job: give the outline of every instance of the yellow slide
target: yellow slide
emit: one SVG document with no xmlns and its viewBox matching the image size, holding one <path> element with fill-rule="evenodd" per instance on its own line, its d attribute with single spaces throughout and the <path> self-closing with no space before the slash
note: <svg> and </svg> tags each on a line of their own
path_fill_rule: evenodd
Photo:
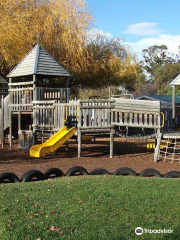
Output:
<svg viewBox="0 0 180 240">
<path fill-rule="evenodd" d="M 35 145 L 31 147 L 30 152 L 30 156 L 32 157 L 41 158 L 39 157 L 44 157 L 47 153 L 51 153 L 57 150 L 63 144 L 74 135 L 76 131 L 76 127 L 74 127 L 69 130 L 68 131 L 67 127 L 64 127 L 61 129 L 49 139 L 44 143 L 39 145 Z"/>
</svg>

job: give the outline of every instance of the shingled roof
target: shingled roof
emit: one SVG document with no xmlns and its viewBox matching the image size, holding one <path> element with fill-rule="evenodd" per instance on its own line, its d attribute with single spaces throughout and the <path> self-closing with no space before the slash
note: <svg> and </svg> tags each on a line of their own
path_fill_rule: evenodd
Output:
<svg viewBox="0 0 180 240">
<path fill-rule="evenodd" d="M 57 76 L 70 77 L 71 76 L 68 71 L 63 68 L 51 55 L 38 44 L 25 56 L 25 57 L 8 75 L 9 78 L 25 76 L 32 75 L 40 75 L 53 76 Z"/>
<path fill-rule="evenodd" d="M 139 97 L 136 99 L 143 100 L 154 100 L 159 101 L 163 103 L 170 103 L 171 105 L 172 101 L 172 95 L 143 95 Z M 179 104 L 180 104 L 180 96 L 176 96 L 176 103 Z"/>
<path fill-rule="evenodd" d="M 6 80 L 0 75 L 0 83 L 7 84 L 8 84 Z"/>
<path fill-rule="evenodd" d="M 169 84 L 172 85 L 180 85 L 180 74 Z"/>
</svg>

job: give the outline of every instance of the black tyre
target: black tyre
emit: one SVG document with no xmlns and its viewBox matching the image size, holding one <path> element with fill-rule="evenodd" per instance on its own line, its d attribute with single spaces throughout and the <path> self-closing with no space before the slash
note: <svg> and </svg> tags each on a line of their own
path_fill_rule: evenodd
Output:
<svg viewBox="0 0 180 240">
<path fill-rule="evenodd" d="M 64 175 L 64 174 L 60 169 L 56 168 L 50 168 L 52 169 L 48 169 L 44 174 L 46 179 L 53 178 L 63 177 Z"/>
<path fill-rule="evenodd" d="M 164 177 L 167 178 L 180 178 L 180 172 L 178 171 L 171 171 L 167 173 L 166 173 Z"/>
<path fill-rule="evenodd" d="M 28 171 L 22 175 L 21 181 L 24 182 L 40 181 L 45 180 L 45 176 L 41 171 L 35 170 L 32 170 Z"/>
<path fill-rule="evenodd" d="M 90 175 L 109 175 L 110 174 L 107 170 L 99 168 L 100 169 L 96 169 L 92 171 L 91 171 Z"/>
<path fill-rule="evenodd" d="M 154 169 L 147 169 L 143 170 L 140 174 L 140 177 L 154 177 L 161 178 L 162 177 L 159 171 L 158 171 Z"/>
<path fill-rule="evenodd" d="M 115 175 L 130 176 L 137 176 L 137 173 L 132 169 L 124 167 L 125 168 L 121 168 L 115 171 L 114 174 Z"/>
<path fill-rule="evenodd" d="M 13 173 L 9 172 L 5 172 L 5 173 L 0 174 L 0 183 L 15 183 L 20 182 L 20 179 Z"/>
<path fill-rule="evenodd" d="M 88 175 L 88 173 L 86 169 L 82 167 L 78 166 L 76 166 L 71 168 L 67 171 L 66 176 L 70 176 L 83 175 Z"/>
</svg>

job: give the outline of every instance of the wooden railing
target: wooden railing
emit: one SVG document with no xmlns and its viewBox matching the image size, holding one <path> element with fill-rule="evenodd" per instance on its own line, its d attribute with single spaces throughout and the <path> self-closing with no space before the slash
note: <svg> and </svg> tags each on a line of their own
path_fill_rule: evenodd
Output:
<svg viewBox="0 0 180 240">
<path fill-rule="evenodd" d="M 111 123 L 111 117 L 112 103 L 115 101 L 108 100 L 102 99 L 104 100 L 94 100 L 80 101 L 79 121 L 78 128 L 78 157 L 82 156 L 81 155 L 81 149 L 82 135 L 83 133 L 102 134 L 109 134 L 110 136 L 110 158 L 114 157 L 113 156 L 113 131 L 114 126 Z"/>
<path fill-rule="evenodd" d="M 64 127 L 65 124 L 69 117 L 75 117 L 77 120 L 78 122 L 79 118 L 79 102 L 75 101 L 71 101 L 68 103 L 55 103 L 54 106 L 55 107 L 54 114 L 54 120 L 55 130 L 59 130 L 60 128 Z"/>
<path fill-rule="evenodd" d="M 136 127 L 147 128 L 160 129 L 161 125 L 161 115 L 160 111 L 161 107 L 159 101 L 147 101 L 143 100 L 125 99 L 119 99 L 118 101 L 112 104 L 112 108 L 111 113 L 112 113 L 111 120 L 111 124 L 117 126 Z"/>
<path fill-rule="evenodd" d="M 94 129 L 112 128 L 111 119 L 111 110 L 112 106 L 110 105 L 115 101 L 107 100 L 89 100 L 85 101 L 80 101 L 80 111 L 79 120 L 80 118 L 79 125 L 79 129 L 83 130 Z"/>
<path fill-rule="evenodd" d="M 39 101 L 41 100 L 44 101 L 54 100 L 58 102 L 59 103 L 65 103 L 69 101 L 69 88 L 53 88 L 41 87 L 37 87 L 36 90 L 36 100 Z"/>
<path fill-rule="evenodd" d="M 78 102 L 62 103 L 58 103 L 55 101 L 33 101 L 33 129 L 36 130 L 50 130 L 57 131 L 63 127 L 64 127 L 67 120 L 69 116 L 73 116 L 78 118 L 78 114 L 79 110 L 78 111 L 79 104 Z"/>
<path fill-rule="evenodd" d="M 32 82 L 22 82 L 20 83 L 9 83 L 9 92 L 10 98 L 9 107 L 11 107 L 11 111 L 32 111 L 32 105 L 33 107 L 32 101 L 36 100 L 39 101 L 55 101 L 59 103 L 64 103 L 69 102 L 69 89 L 63 88 L 53 88 L 39 87 L 35 87 Z"/>
<path fill-rule="evenodd" d="M 54 109 L 55 111 L 54 103 L 56 102 L 52 101 L 34 101 L 32 102 L 33 106 L 33 129 L 38 130 L 39 129 L 48 130 L 52 130 L 55 128 L 54 121 Z"/>
<path fill-rule="evenodd" d="M 65 123 L 68 119 L 68 117 L 76 117 L 78 124 L 78 128 L 83 131 L 102 129 L 110 129 L 114 126 L 121 126 L 132 127 L 147 128 L 160 129 L 161 125 L 161 121 L 160 102 L 150 101 L 136 100 L 126 99 L 121 99 L 116 102 L 112 100 L 96 100 L 78 101 L 67 103 L 58 103 L 55 101 L 33 101 L 33 125 L 34 129 L 47 129 L 56 131 L 63 127 Z"/>
<path fill-rule="evenodd" d="M 22 83 L 9 83 L 9 94 L 10 96 L 9 107 L 11 107 L 11 111 L 30 111 L 32 110 L 33 92 L 33 82 L 24 82 Z"/>
</svg>

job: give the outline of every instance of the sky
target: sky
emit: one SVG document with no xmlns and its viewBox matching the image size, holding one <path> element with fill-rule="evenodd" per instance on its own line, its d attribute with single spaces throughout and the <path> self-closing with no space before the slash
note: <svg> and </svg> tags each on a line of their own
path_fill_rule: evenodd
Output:
<svg viewBox="0 0 180 240">
<path fill-rule="evenodd" d="M 100 32 L 110 37 L 112 36 L 124 39 L 127 44 L 131 46 L 132 50 L 137 53 L 138 57 L 141 58 L 142 56 L 142 49 L 149 47 L 153 45 L 160 45 L 164 44 L 168 46 L 168 51 L 177 54 L 178 52 L 178 46 L 180 46 L 180 0 L 87 0 L 87 3 L 94 18 L 93 27 L 94 31 Z"/>
</svg>

